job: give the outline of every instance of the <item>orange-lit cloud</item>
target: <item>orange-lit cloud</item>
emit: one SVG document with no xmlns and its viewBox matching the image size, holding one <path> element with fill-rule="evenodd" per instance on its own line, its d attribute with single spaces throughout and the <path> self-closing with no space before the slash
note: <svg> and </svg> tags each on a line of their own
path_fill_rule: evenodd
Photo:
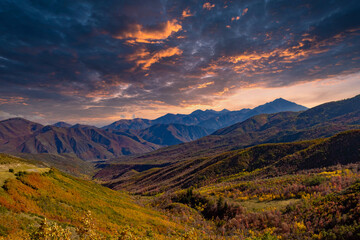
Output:
<svg viewBox="0 0 360 240">
<path fill-rule="evenodd" d="M 242 13 L 242 17 L 243 16 L 248 12 L 248 8 L 245 8 Z"/>
<path fill-rule="evenodd" d="M 139 58 L 136 62 L 137 66 L 142 66 L 140 67 L 144 70 L 148 70 L 152 64 L 153 64 L 161 60 L 162 58 L 171 57 L 175 55 L 180 55 L 184 52 L 182 50 L 177 47 L 172 47 L 164 49 L 163 49 L 151 55 L 147 52 L 143 52 L 136 56 L 140 57 Z"/>
<path fill-rule="evenodd" d="M 196 87 L 199 89 L 208 87 L 209 85 L 213 85 L 214 83 L 214 81 L 210 82 L 204 83 L 202 84 L 200 84 Z"/>
<path fill-rule="evenodd" d="M 130 61 L 134 61 L 138 59 L 142 59 L 147 57 L 151 54 L 150 53 L 146 48 L 139 48 L 135 50 L 135 52 L 127 56 L 127 59 Z"/>
<path fill-rule="evenodd" d="M 27 98 L 21 97 L 9 97 L 7 98 L 0 98 L 0 105 L 7 104 L 16 104 L 29 105 L 26 102 Z"/>
<path fill-rule="evenodd" d="M 193 16 L 195 15 L 191 13 L 190 10 L 191 9 L 185 9 L 184 11 L 183 9 L 182 16 L 184 18 Z"/>
<path fill-rule="evenodd" d="M 229 92 L 229 88 L 225 87 L 223 90 L 223 91 L 215 93 L 214 94 L 214 95 L 219 96 L 221 96 L 226 93 Z"/>
<path fill-rule="evenodd" d="M 207 2 L 203 4 L 203 8 L 209 10 L 210 10 L 215 7 L 215 4 L 211 4 L 210 2 Z"/>
<path fill-rule="evenodd" d="M 188 86 L 188 87 L 178 89 L 181 91 L 186 91 L 190 90 L 191 91 L 195 89 L 202 89 L 207 87 L 211 85 L 214 85 L 215 82 L 213 81 L 209 82 L 201 83 L 200 84 Z M 196 75 L 195 77 L 197 77 Z"/>
<path fill-rule="evenodd" d="M 278 65 L 273 65 L 276 63 L 282 63 L 287 64 L 302 61 L 314 55 L 327 52 L 331 46 L 343 40 L 344 37 L 341 33 L 327 40 L 316 42 L 316 40 L 305 35 L 298 44 L 284 49 L 282 48 L 275 49 L 267 52 L 259 52 L 255 51 L 251 52 L 246 52 L 233 56 L 225 56 L 213 63 L 212 67 L 214 70 L 224 67 L 225 62 L 233 64 L 231 67 L 235 72 L 249 76 L 266 73 L 279 73 L 285 70 L 284 69 L 280 69 Z M 305 48 L 305 44 L 310 44 L 311 45 Z"/>
<path fill-rule="evenodd" d="M 175 19 L 163 23 L 159 29 L 147 29 L 142 26 L 143 25 L 137 24 L 133 25 L 130 31 L 125 32 L 122 34 L 114 37 L 114 38 L 119 39 L 125 39 L 130 43 L 156 43 L 162 40 L 164 40 L 171 36 L 172 34 L 182 30 L 182 27 L 180 23 Z"/>
</svg>

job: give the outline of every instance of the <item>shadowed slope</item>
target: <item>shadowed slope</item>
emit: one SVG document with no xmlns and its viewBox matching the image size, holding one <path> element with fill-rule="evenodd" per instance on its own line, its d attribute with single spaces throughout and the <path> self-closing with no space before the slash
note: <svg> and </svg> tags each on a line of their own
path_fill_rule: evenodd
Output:
<svg viewBox="0 0 360 240">
<path fill-rule="evenodd" d="M 109 182 L 107 186 L 116 189 L 126 189 L 138 193 L 151 192 L 155 193 L 171 189 L 184 188 L 200 184 L 201 185 L 212 183 L 222 177 L 227 177 L 234 174 L 254 172 L 255 175 L 274 176 L 281 174 L 292 173 L 301 170 L 332 166 L 338 164 L 346 164 L 360 162 L 360 130 L 353 130 L 338 134 L 330 138 L 299 142 L 289 143 L 267 144 L 256 146 L 242 150 L 236 150 L 228 152 L 212 157 L 200 158 L 193 160 L 182 161 L 157 169 L 153 169 L 130 176 L 120 177 Z M 106 175 L 107 169 L 103 169 L 96 176 Z"/>
</svg>

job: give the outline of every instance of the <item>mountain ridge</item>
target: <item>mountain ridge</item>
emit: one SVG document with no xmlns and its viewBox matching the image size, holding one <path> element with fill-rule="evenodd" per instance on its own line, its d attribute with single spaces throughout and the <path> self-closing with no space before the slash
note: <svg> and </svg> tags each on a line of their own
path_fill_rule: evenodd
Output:
<svg viewBox="0 0 360 240">
<path fill-rule="evenodd" d="M 0 146 L 0 152 L 17 153 L 31 153 L 35 154 L 42 153 L 56 154 L 67 153 L 74 153 L 77 157 L 88 160 L 112 158 L 118 156 L 149 151 L 159 148 L 160 146 L 148 142 L 142 139 L 135 140 L 127 136 L 117 135 L 91 126 L 83 125 L 75 125 L 69 128 L 63 127 L 58 127 L 50 125 L 45 126 L 31 122 L 25 119 L 11 119 L 9 120 L 0 122 L 0 129 L 4 129 L 0 139 L 2 143 Z M 19 138 L 17 132 L 24 133 Z"/>
<path fill-rule="evenodd" d="M 189 114 L 176 114 L 168 113 L 153 120 L 140 118 L 130 119 L 122 119 L 100 128 L 104 129 L 115 129 L 113 130 L 126 129 L 144 129 L 156 124 L 172 124 L 195 125 L 214 131 L 223 127 L 229 126 L 237 122 L 240 122 L 252 116 L 264 113 L 272 113 L 284 111 L 303 111 L 307 109 L 306 107 L 284 99 L 282 98 L 278 98 L 274 100 L 258 106 L 252 109 L 244 108 L 240 110 L 230 111 L 226 109 L 219 111 L 210 109 L 202 110 L 199 109 L 194 111 Z"/>
</svg>

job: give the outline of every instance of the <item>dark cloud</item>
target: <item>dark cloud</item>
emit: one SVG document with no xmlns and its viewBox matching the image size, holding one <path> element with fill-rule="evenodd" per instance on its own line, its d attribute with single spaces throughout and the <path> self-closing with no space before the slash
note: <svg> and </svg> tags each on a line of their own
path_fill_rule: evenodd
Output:
<svg viewBox="0 0 360 240">
<path fill-rule="evenodd" d="M 243 87 L 254 86 L 279 87 L 359 71 L 360 34 L 360 1 L 287 1 L 258 0 L 236 1 L 211 1 L 204 7 L 205 1 L 139 1 L 100 1 L 82 0 L 20 1 L 2 0 L 0 5 L 0 92 L 2 96 L 0 100 L 2 116 L 20 115 L 25 116 L 41 116 L 45 119 L 55 119 L 61 116 L 69 116 L 73 119 L 86 117 L 93 118 L 100 115 L 107 117 L 114 113 L 129 113 L 133 109 L 154 109 L 158 106 L 185 106 L 193 104 L 211 103 Z"/>
</svg>

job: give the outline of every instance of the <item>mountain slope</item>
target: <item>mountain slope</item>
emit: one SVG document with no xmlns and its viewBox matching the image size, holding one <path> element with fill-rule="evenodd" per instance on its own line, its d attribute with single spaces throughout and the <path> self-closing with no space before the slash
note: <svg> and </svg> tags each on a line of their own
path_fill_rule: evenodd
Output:
<svg viewBox="0 0 360 240">
<path fill-rule="evenodd" d="M 30 135 L 41 129 L 43 125 L 36 123 L 20 118 L 12 118 L 0 122 L 0 152 L 5 152 L 11 150 L 15 148 L 20 144 Z"/>
<path fill-rule="evenodd" d="M 122 130 L 132 129 L 136 130 L 140 129 L 144 129 L 151 126 L 152 125 L 152 121 L 147 119 L 136 118 L 134 119 L 123 119 L 115 122 L 109 125 L 102 127 L 102 129 Z"/>
<path fill-rule="evenodd" d="M 214 117 L 221 115 L 229 111 L 225 109 L 221 111 L 209 110 L 202 111 L 204 110 L 197 110 L 188 115 L 184 114 L 167 114 L 154 120 L 153 119 L 154 124 L 170 124 L 174 123 L 186 125 L 196 125 L 200 123 L 200 122 L 208 119 Z"/>
<path fill-rule="evenodd" d="M 11 120 L 0 122 L 0 129 L 4 129 L 2 144 L 0 146 L 0 151 L 12 153 L 30 153 L 34 154 L 43 153 L 57 154 L 72 153 L 82 159 L 88 160 L 101 159 L 106 159 L 129 154 L 149 152 L 160 147 L 148 142 L 138 137 L 130 135 L 128 136 L 115 134 L 111 132 L 105 131 L 92 126 L 76 125 L 70 128 L 61 128 L 53 126 L 43 126 L 23 119 L 21 120 L 17 119 Z"/>
<path fill-rule="evenodd" d="M 208 130 L 201 127 L 195 126 L 188 126 L 180 124 L 157 124 L 145 129 L 137 132 L 140 137 L 149 142 L 160 145 L 173 145 L 192 141 L 201 138 L 211 133 Z"/>
<path fill-rule="evenodd" d="M 72 125 L 68 123 L 64 122 L 59 122 L 52 124 L 52 126 L 59 127 L 71 127 Z"/>
<path fill-rule="evenodd" d="M 274 176 L 284 174 L 297 172 L 301 170 L 327 167 L 339 164 L 360 163 L 360 130 L 353 130 L 341 133 L 329 138 L 290 143 L 265 144 L 252 147 L 242 150 L 236 150 L 220 154 L 216 156 L 200 158 L 192 160 L 182 161 L 157 169 L 153 169 L 135 174 L 129 177 L 125 175 L 116 176 L 113 172 L 114 179 L 108 181 L 107 186 L 116 189 L 125 189 L 139 193 L 157 192 L 171 189 L 184 188 L 196 185 L 201 185 L 213 183 L 219 178 L 241 173 L 247 174 L 253 171 L 255 175 Z M 109 167 L 99 171 L 96 176 L 106 176 L 105 172 L 113 168 Z"/>
<path fill-rule="evenodd" d="M 37 154 L 21 153 L 14 153 L 12 154 L 23 159 L 26 159 L 34 161 L 39 161 L 48 167 L 52 167 L 60 170 L 65 173 L 73 176 L 80 177 L 87 179 L 91 178 L 93 174 L 94 169 L 94 165 L 90 162 L 79 158 L 74 154 L 67 154 L 69 153 L 59 154 L 41 153 Z"/>
</svg>

